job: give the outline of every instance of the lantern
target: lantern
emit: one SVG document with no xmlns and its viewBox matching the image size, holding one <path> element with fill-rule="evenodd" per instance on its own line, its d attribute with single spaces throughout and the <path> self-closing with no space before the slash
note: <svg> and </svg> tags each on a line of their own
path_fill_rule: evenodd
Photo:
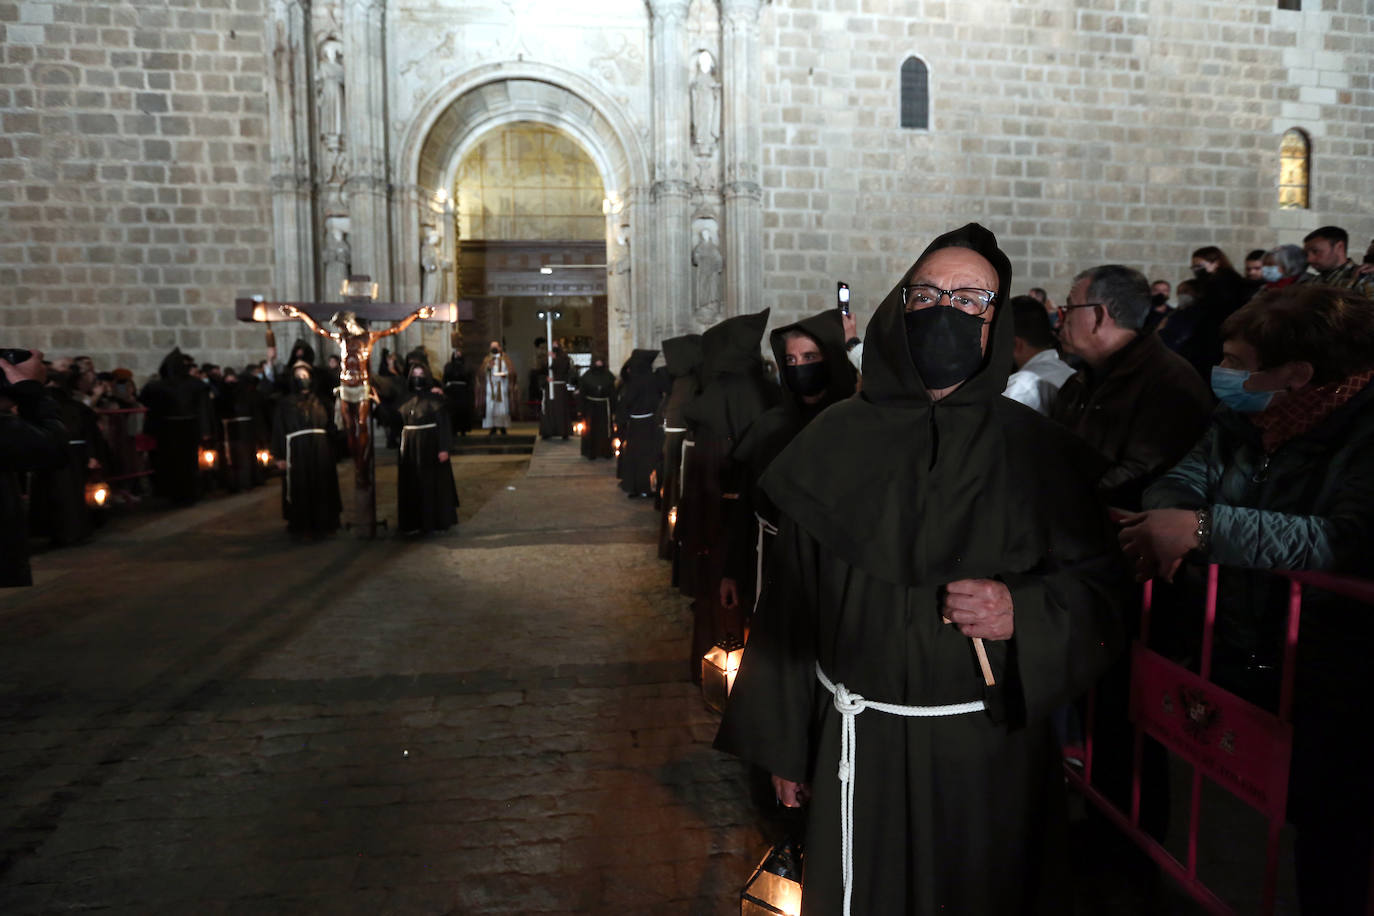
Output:
<svg viewBox="0 0 1374 916">
<path fill-rule="evenodd" d="M 677 519 L 677 507 L 675 505 L 669 509 L 668 516 L 668 525 L 669 535 L 672 536 L 674 532 Z"/>
<path fill-rule="evenodd" d="M 211 448 L 202 448 L 199 453 L 199 464 L 201 469 L 206 470 L 212 470 L 215 466 L 217 458 L 217 452 Z"/>
<path fill-rule="evenodd" d="M 780 914 L 795 916 L 800 913 L 802 893 L 801 879 L 803 856 L 800 847 L 787 843 L 779 843 L 766 854 L 741 892 L 741 916 L 776 916 Z"/>
<path fill-rule="evenodd" d="M 109 488 L 107 484 L 103 482 L 91 482 L 86 485 L 85 490 L 85 500 L 87 505 L 92 508 L 103 508 L 108 500 L 109 494 Z"/>
<path fill-rule="evenodd" d="M 262 467 L 267 468 L 271 466 L 272 462 L 272 456 L 270 450 L 263 449 L 258 451 L 256 457 Z"/>
<path fill-rule="evenodd" d="M 703 698 L 707 707 L 717 712 L 722 712 L 738 671 L 745 645 L 733 636 L 728 636 L 710 649 L 702 658 L 702 682 Z"/>
<path fill-rule="evenodd" d="M 620 458 L 622 441 L 619 437 L 613 439 L 612 443 L 615 457 Z"/>
</svg>

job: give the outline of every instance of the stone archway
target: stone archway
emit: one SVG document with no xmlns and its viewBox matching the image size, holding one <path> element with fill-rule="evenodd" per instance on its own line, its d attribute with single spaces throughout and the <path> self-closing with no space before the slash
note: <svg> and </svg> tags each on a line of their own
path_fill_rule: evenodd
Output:
<svg viewBox="0 0 1374 916">
<path fill-rule="evenodd" d="M 620 365 L 635 345 L 647 345 L 655 333 L 647 282 L 650 275 L 649 187 L 650 165 L 633 125 L 614 102 L 578 76 L 544 65 L 518 62 L 484 66 L 461 76 L 435 91 L 422 106 L 399 150 L 396 174 L 402 178 L 391 225 L 401 253 L 420 251 L 422 215 L 437 214 L 452 222 L 449 195 L 464 154 L 487 132 L 504 124 L 532 122 L 554 127 L 575 139 L 596 165 L 606 192 L 607 290 L 611 365 Z M 408 301 L 420 294 L 420 270 L 398 257 L 397 293 Z"/>
</svg>

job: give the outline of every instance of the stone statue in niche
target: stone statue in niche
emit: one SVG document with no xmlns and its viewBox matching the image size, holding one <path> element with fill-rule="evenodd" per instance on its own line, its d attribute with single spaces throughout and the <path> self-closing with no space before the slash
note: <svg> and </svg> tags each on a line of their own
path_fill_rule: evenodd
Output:
<svg viewBox="0 0 1374 916">
<path fill-rule="evenodd" d="M 344 79 L 343 46 L 337 39 L 330 37 L 320 44 L 317 77 L 317 86 L 319 125 L 321 137 L 327 149 L 341 145 L 344 132 Z"/>
<path fill-rule="evenodd" d="M 702 50 L 697 54 L 690 89 L 691 123 L 691 142 L 696 155 L 704 157 L 713 156 L 720 136 L 720 98 L 721 86 L 716 74 L 716 61 L 709 51 Z"/>
<path fill-rule="evenodd" d="M 420 252 L 420 264 L 422 272 L 421 301 L 429 303 L 442 301 L 444 289 L 444 263 L 442 259 L 442 238 L 437 228 L 430 224 L 423 224 L 421 228 L 422 238 Z"/>
<path fill-rule="evenodd" d="M 324 300 L 331 301 L 340 298 L 343 284 L 351 272 L 351 249 L 349 241 L 349 221 L 347 217 L 331 216 L 326 218 L 325 227 L 326 237 L 324 255 Z"/>
<path fill-rule="evenodd" d="M 699 230 L 699 239 L 691 252 L 694 271 L 694 315 L 704 325 L 714 324 L 720 317 L 722 310 L 722 282 L 723 258 L 717 243 L 713 222 Z"/>
<path fill-rule="evenodd" d="M 622 225 L 617 228 L 614 247 L 607 268 L 608 302 L 615 312 L 618 326 L 622 329 L 628 329 L 630 325 L 630 266 L 629 225 Z"/>
<path fill-rule="evenodd" d="M 275 41 L 272 54 L 274 78 L 279 90 L 283 92 L 289 92 L 292 79 L 292 63 L 293 49 L 288 37 L 286 23 L 279 20 L 275 23 Z"/>
</svg>

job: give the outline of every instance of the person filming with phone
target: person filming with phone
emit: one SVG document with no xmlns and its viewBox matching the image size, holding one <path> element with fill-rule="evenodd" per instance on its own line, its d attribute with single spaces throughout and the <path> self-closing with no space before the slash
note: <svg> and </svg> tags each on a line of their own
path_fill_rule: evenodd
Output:
<svg viewBox="0 0 1374 916">
<path fill-rule="evenodd" d="M 28 526 L 21 493 L 21 473 L 59 469 L 67 460 L 68 433 L 60 418 L 58 405 L 44 389 L 46 370 L 40 351 L 0 348 L 0 588 L 32 585 L 27 548 Z"/>
</svg>

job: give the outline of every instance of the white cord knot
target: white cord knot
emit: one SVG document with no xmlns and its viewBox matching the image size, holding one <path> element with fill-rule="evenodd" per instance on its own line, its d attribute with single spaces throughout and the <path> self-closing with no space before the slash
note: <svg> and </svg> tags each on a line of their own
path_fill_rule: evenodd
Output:
<svg viewBox="0 0 1374 916">
<path fill-rule="evenodd" d="M 856 693 L 852 693 L 842 684 L 835 684 L 834 699 L 834 704 L 837 710 L 843 715 L 856 715 L 864 710 L 866 706 L 864 697 Z"/>
</svg>

